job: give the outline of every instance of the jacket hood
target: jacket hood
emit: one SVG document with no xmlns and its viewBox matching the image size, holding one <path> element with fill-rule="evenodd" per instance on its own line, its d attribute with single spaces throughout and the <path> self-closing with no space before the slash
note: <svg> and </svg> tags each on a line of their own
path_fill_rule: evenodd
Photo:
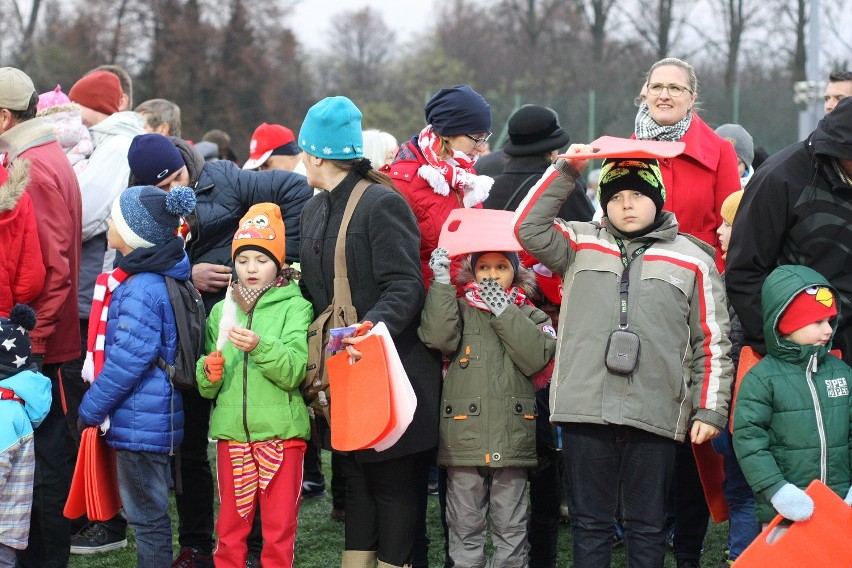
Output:
<svg viewBox="0 0 852 568">
<path fill-rule="evenodd" d="M 0 381 L 0 387 L 13 390 L 17 396 L 24 400 L 24 407 L 33 427 L 37 427 L 43 420 L 49 411 L 51 403 L 51 381 L 41 374 L 30 370 L 26 370 Z"/>
<path fill-rule="evenodd" d="M 176 236 L 163 245 L 147 248 L 135 249 L 120 260 L 119 266 L 130 275 L 143 272 L 150 272 L 172 277 L 177 280 L 188 280 L 190 275 L 190 266 L 189 259 L 183 247 L 183 240 Z"/>
<path fill-rule="evenodd" d="M 527 296 L 538 293 L 536 281 L 535 273 L 530 269 L 520 264 L 518 273 L 514 277 L 512 285 L 521 288 Z M 470 255 L 468 254 L 459 262 L 459 270 L 454 279 L 455 283 L 460 286 L 463 286 L 470 282 L 475 281 L 473 269 L 470 260 Z"/>
<path fill-rule="evenodd" d="M 144 133 L 144 121 L 141 115 L 134 112 L 126 111 L 112 114 L 96 125 L 90 127 L 90 131 L 93 141 L 96 146 L 101 143 L 107 138 L 113 136 L 125 136 L 131 139 L 136 136 Z"/>
<path fill-rule="evenodd" d="M 21 159 L 17 159 L 12 162 L 8 169 L 9 175 L 7 181 L 0 186 L 0 214 L 13 210 L 17 205 L 23 194 L 29 181 L 29 174 L 30 164 L 29 160 Z"/>
<path fill-rule="evenodd" d="M 815 353 L 820 361 L 831 348 L 831 342 L 824 346 L 799 345 L 781 337 L 778 331 L 778 322 L 782 314 L 794 297 L 807 288 L 814 286 L 823 286 L 829 288 L 837 299 L 837 292 L 823 276 L 809 267 L 798 265 L 782 265 L 773 270 L 764 282 L 761 292 L 764 328 L 764 333 L 768 353 L 783 360 L 795 363 L 804 363 Z M 837 325 L 840 313 L 832 320 L 833 334 L 836 333 Z M 838 311 L 840 306 L 838 301 Z"/>
<path fill-rule="evenodd" d="M 182 139 L 174 137 L 170 137 L 180 152 L 188 169 L 190 181 L 190 186 L 194 189 L 199 189 L 197 186 L 200 179 L 205 160 L 203 156 L 196 148 L 186 141 Z"/>
<path fill-rule="evenodd" d="M 814 154 L 847 160 L 852 160 L 852 98 L 848 97 L 841 100 L 832 112 L 825 115 L 819 122 L 809 141 L 813 148 Z"/>
</svg>

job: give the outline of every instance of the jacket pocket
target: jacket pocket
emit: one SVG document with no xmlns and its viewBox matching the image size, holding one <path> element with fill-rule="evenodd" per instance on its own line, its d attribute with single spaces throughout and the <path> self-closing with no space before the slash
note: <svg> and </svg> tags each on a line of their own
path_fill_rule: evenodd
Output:
<svg viewBox="0 0 852 568">
<path fill-rule="evenodd" d="M 537 409 L 534 397 L 512 397 L 510 400 L 511 409 L 509 428 L 509 436 L 511 447 L 516 450 L 535 450 L 535 418 L 537 414 Z"/>
<path fill-rule="evenodd" d="M 467 450 L 480 448 L 482 444 L 481 425 L 481 397 L 465 397 L 461 398 L 444 399 L 442 411 L 442 426 L 441 431 L 444 444 L 450 450 Z"/>
</svg>

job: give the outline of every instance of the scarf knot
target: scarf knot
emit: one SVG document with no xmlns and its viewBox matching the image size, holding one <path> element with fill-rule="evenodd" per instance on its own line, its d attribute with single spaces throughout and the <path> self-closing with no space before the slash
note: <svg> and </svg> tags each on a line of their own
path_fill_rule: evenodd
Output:
<svg viewBox="0 0 852 568">
<path fill-rule="evenodd" d="M 426 181 L 438 195 L 448 196 L 451 188 L 462 193 L 465 207 L 474 207 L 487 199 L 494 180 L 487 176 L 476 175 L 474 168 L 475 158 L 471 158 L 462 152 L 453 150 L 453 155 L 445 160 L 441 158 L 442 150 L 441 138 L 434 131 L 431 125 L 427 125 L 418 136 L 418 145 L 427 163 L 418 168 L 418 175 Z"/>
<path fill-rule="evenodd" d="M 691 110 L 688 110 L 685 117 L 673 125 L 666 126 L 658 124 L 650 114 L 648 103 L 644 102 L 638 109 L 635 121 L 635 135 L 638 140 L 653 140 L 676 141 L 680 140 L 685 134 L 691 124 L 693 114 Z"/>
</svg>

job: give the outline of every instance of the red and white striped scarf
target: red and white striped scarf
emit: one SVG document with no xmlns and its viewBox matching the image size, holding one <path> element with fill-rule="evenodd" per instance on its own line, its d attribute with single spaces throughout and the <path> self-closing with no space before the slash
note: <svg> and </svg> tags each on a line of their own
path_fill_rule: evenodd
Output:
<svg viewBox="0 0 852 568">
<path fill-rule="evenodd" d="M 485 311 L 491 311 L 485 302 L 481 299 L 479 292 L 479 285 L 475 282 L 469 282 L 464 287 L 466 300 L 470 306 Z M 527 299 L 526 295 L 522 289 L 517 287 L 511 287 L 506 293 L 514 304 L 520 306 L 527 304 L 533 305 Z"/>
<path fill-rule="evenodd" d="M 107 319 L 112 293 L 118 286 L 128 278 L 129 274 L 119 267 L 110 272 L 101 273 L 96 280 L 88 327 L 87 352 L 82 371 L 82 377 L 87 383 L 92 383 L 102 370 L 105 358 L 104 351 Z"/>
<path fill-rule="evenodd" d="M 450 187 L 462 192 L 465 207 L 472 207 L 484 201 L 488 196 L 494 180 L 487 176 L 480 176 L 475 173 L 474 167 L 475 159 L 459 151 L 453 150 L 453 156 L 447 160 L 442 159 L 442 144 L 440 136 L 434 132 L 431 125 L 427 125 L 418 136 L 418 145 L 427 163 L 419 167 L 418 175 L 426 181 L 432 187 L 434 192 L 443 196 L 448 196 L 450 192 Z"/>
<path fill-rule="evenodd" d="M 283 462 L 285 446 L 285 440 L 275 439 L 269 441 L 248 442 L 228 441 L 228 446 L 234 483 L 235 499 L 237 511 L 241 518 L 246 518 L 251 513 L 258 488 L 264 493 Z"/>
</svg>

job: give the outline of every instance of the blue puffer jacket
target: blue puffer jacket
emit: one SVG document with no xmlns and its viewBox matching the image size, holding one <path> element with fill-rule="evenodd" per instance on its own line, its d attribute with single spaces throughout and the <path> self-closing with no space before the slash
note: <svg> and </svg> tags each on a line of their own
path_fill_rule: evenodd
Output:
<svg viewBox="0 0 852 568">
<path fill-rule="evenodd" d="M 79 415 L 86 424 L 101 424 L 108 415 L 111 425 L 106 434 L 106 442 L 116 449 L 162 453 L 169 453 L 180 445 L 183 438 L 184 418 L 181 393 L 172 387 L 165 372 L 155 365 L 158 356 L 169 362 L 174 362 L 177 343 L 177 334 L 174 315 L 163 275 L 151 272 L 142 272 L 133 276 L 121 284 L 113 291 L 107 322 L 104 367 L 85 395 L 79 409 Z M 184 254 L 182 259 L 163 273 L 179 280 L 188 280 L 190 269 L 188 257 Z"/>
</svg>

